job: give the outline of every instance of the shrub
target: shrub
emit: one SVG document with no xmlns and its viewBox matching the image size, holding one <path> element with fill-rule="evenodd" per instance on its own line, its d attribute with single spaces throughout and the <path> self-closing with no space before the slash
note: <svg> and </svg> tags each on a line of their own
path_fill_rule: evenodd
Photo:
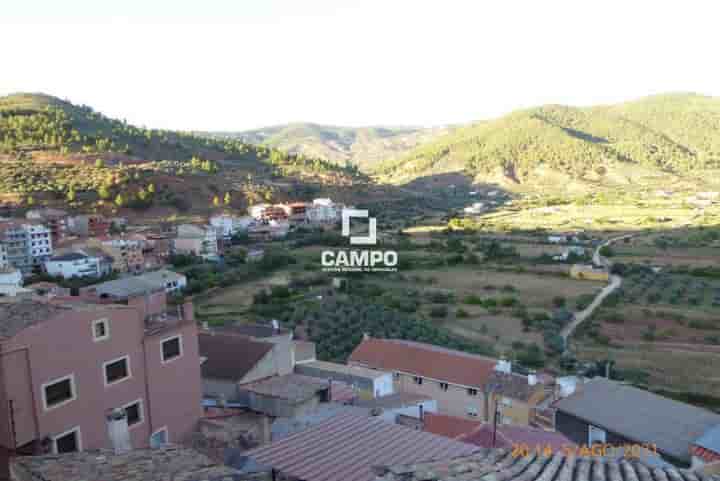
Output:
<svg viewBox="0 0 720 481">
<path fill-rule="evenodd" d="M 510 307 L 515 306 L 518 302 L 516 298 L 512 297 L 505 297 L 500 300 L 500 305 L 504 307 Z"/>
<path fill-rule="evenodd" d="M 464 304 L 477 305 L 483 305 L 483 299 L 476 295 L 467 295 L 463 300 Z"/>
<path fill-rule="evenodd" d="M 435 306 L 431 309 L 430 313 L 431 317 L 436 318 L 444 318 L 448 315 L 448 310 L 446 306 Z"/>
<path fill-rule="evenodd" d="M 552 301 L 554 307 L 559 308 L 564 307 L 566 304 L 566 298 L 562 296 L 555 296 Z"/>
<path fill-rule="evenodd" d="M 459 318 L 466 318 L 469 316 L 468 312 L 461 308 L 458 308 L 456 312 L 456 317 Z"/>
</svg>

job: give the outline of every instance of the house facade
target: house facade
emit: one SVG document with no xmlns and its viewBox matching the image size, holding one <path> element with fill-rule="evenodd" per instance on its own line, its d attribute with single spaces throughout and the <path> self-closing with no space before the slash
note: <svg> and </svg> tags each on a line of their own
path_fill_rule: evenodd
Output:
<svg viewBox="0 0 720 481">
<path fill-rule="evenodd" d="M 130 239 L 122 237 L 103 237 L 105 238 L 93 239 L 88 240 L 88 244 L 96 247 L 112 258 L 112 271 L 122 273 L 138 273 L 143 271 L 145 267 L 145 263 L 143 251 L 143 244 L 140 240 Z"/>
<path fill-rule="evenodd" d="M 178 225 L 177 237 L 173 240 L 173 251 L 178 254 L 182 254 L 199 256 L 210 260 L 218 259 L 218 243 L 217 232 L 215 228 L 209 225 L 198 226 L 189 224 Z"/>
<path fill-rule="evenodd" d="M 45 261 L 53 255 L 53 245 L 50 230 L 43 225 L 27 222 L 17 222 L 11 221 L 0 223 L 0 243 L 4 244 L 8 263 L 21 270 L 25 274 L 31 273 L 33 269 L 40 268 Z"/>
<path fill-rule="evenodd" d="M 53 244 L 57 244 L 62 241 L 67 234 L 68 213 L 62 210 L 49 208 L 42 209 L 29 210 L 26 214 L 26 218 L 30 220 L 37 221 L 47 226 L 50 231 Z"/>
<path fill-rule="evenodd" d="M 76 251 L 54 256 L 44 262 L 44 270 L 51 276 L 66 279 L 89 277 L 101 277 L 108 274 L 110 270 L 110 261 L 104 255 L 89 255 L 80 251 Z"/>
<path fill-rule="evenodd" d="M 112 409 L 125 409 L 131 446 L 137 448 L 179 441 L 189 434 L 202 414 L 197 332 L 191 306 L 187 304 L 178 317 L 169 317 L 162 323 L 146 323 L 138 310 L 130 306 L 28 301 L 0 302 L 0 314 L 3 338 L 0 342 L 0 404 L 6 408 L 6 415 L 0 416 L 0 443 L 3 447 L 29 453 L 41 451 L 59 453 L 111 447 L 107 416 Z"/>
</svg>

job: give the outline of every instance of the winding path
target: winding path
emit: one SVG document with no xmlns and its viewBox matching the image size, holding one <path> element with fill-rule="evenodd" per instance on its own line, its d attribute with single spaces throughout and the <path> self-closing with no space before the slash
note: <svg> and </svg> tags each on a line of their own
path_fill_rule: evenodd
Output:
<svg viewBox="0 0 720 481">
<path fill-rule="evenodd" d="M 567 341 L 579 325 L 591 316 L 596 309 L 601 305 L 605 298 L 621 286 L 622 282 L 622 277 L 618 275 L 611 275 L 609 284 L 601 290 L 592 302 L 586 308 L 581 311 L 574 313 L 573 321 L 562 329 L 560 334 L 563 339 L 566 351 L 567 349 Z M 597 266 L 610 269 L 611 263 L 608 259 L 600 254 L 601 249 L 617 241 L 632 237 L 632 235 L 625 235 L 618 237 L 609 239 L 598 246 L 593 255 L 593 263 Z"/>
</svg>

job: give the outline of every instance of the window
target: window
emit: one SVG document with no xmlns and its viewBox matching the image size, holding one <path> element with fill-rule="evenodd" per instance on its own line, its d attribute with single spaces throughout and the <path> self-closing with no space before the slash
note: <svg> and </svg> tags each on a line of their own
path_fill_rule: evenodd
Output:
<svg viewBox="0 0 720 481">
<path fill-rule="evenodd" d="M 94 341 L 100 341 L 105 340 L 109 338 L 109 319 L 101 319 L 93 321 L 92 325 L 93 337 Z"/>
<path fill-rule="evenodd" d="M 468 416 L 473 417 L 477 417 L 478 415 L 478 410 L 477 408 L 473 406 L 469 406 L 466 411 Z"/>
<path fill-rule="evenodd" d="M 167 427 L 163 427 L 153 433 L 150 438 L 150 448 L 158 448 L 168 443 L 168 431 Z"/>
<path fill-rule="evenodd" d="M 444 391 L 447 391 L 449 387 L 448 383 L 440 382 L 439 385 L 440 385 L 440 389 Z"/>
<path fill-rule="evenodd" d="M 76 392 L 75 388 L 74 375 L 70 375 L 62 378 L 57 379 L 42 385 L 43 400 L 45 410 L 47 410 L 55 408 L 70 402 L 76 398 Z"/>
<path fill-rule="evenodd" d="M 418 376 L 416 376 L 413 378 L 415 383 L 419 385 L 422 385 L 423 381 L 423 378 Z"/>
<path fill-rule="evenodd" d="M 57 454 L 66 453 L 77 452 L 82 450 L 80 432 L 79 426 L 53 437 L 52 438 L 52 451 Z"/>
<path fill-rule="evenodd" d="M 125 411 L 127 419 L 128 426 L 131 427 L 140 424 L 144 421 L 144 417 L 142 400 L 139 399 L 122 407 Z"/>
<path fill-rule="evenodd" d="M 175 337 L 166 339 L 161 342 L 161 355 L 163 363 L 168 362 L 182 355 L 182 345 L 180 335 Z"/>
<path fill-rule="evenodd" d="M 471 396 L 477 396 L 478 394 L 478 390 L 474 388 L 468 388 L 467 391 L 468 395 Z"/>
<path fill-rule="evenodd" d="M 400 374 L 399 372 L 395 372 L 394 371 L 393 376 L 395 380 L 399 380 L 400 378 Z"/>
<path fill-rule="evenodd" d="M 129 356 L 123 356 L 125 357 L 103 363 L 103 368 L 105 376 L 105 386 L 113 384 L 129 378 L 130 376 Z"/>
</svg>

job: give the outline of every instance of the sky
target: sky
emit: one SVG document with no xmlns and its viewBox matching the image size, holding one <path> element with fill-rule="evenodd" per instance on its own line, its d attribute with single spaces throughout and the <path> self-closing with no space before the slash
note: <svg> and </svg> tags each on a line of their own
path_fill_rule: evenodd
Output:
<svg viewBox="0 0 720 481">
<path fill-rule="evenodd" d="M 685 91 L 720 96 L 717 20 L 720 16 L 720 1 L 608 0 L 597 2 L 554 0 L 190 0 L 4 0 L 0 17 L 0 95 L 16 92 L 43 92 L 90 106 L 107 115 L 151 128 L 234 131 L 300 121 L 349 126 L 378 125 L 441 125 L 496 117 L 514 110 L 549 103 L 580 105 L 614 103 L 658 93 Z"/>
</svg>

